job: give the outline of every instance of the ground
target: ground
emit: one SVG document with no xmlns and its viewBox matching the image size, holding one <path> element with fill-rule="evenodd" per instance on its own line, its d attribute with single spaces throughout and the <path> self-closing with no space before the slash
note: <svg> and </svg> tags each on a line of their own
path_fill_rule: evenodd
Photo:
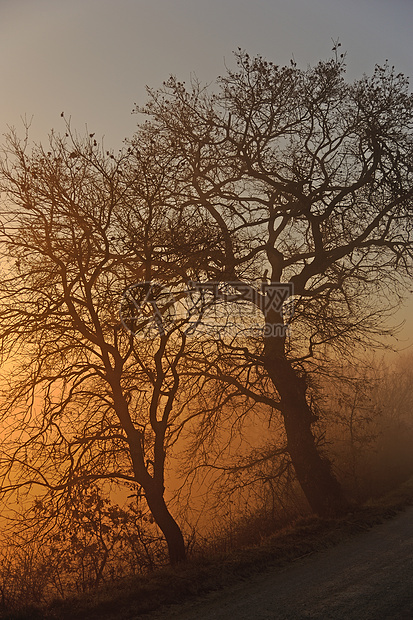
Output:
<svg viewBox="0 0 413 620">
<path fill-rule="evenodd" d="M 322 620 L 413 620 L 413 506 L 394 519 L 381 524 L 327 550 L 300 558 L 285 568 L 262 573 L 227 589 L 209 594 L 195 601 L 165 608 L 149 616 L 139 616 L 139 619 L 170 620 L 299 620 L 308 618 Z"/>
</svg>

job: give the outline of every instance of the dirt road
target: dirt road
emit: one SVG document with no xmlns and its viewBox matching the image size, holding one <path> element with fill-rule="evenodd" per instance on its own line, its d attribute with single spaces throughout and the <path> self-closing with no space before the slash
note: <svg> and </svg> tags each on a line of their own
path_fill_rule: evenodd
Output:
<svg viewBox="0 0 413 620">
<path fill-rule="evenodd" d="M 286 568 L 260 574 L 251 579 L 219 592 L 212 593 L 194 602 L 171 607 L 150 617 L 160 620 L 299 620 L 308 618 L 323 620 L 413 620 L 413 507 L 396 518 L 359 535 L 333 548 L 296 561 Z"/>
</svg>

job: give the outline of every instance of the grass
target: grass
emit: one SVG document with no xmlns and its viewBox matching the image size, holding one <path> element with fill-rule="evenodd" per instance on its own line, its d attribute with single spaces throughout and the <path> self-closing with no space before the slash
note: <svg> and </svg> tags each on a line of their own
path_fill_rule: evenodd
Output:
<svg viewBox="0 0 413 620">
<path fill-rule="evenodd" d="M 413 477 L 396 490 L 382 498 L 367 502 L 360 508 L 340 519 L 323 519 L 313 516 L 302 518 L 285 528 L 263 539 L 259 545 L 239 549 L 232 553 L 191 558 L 184 564 L 173 569 L 167 568 L 142 577 L 128 578 L 86 594 L 61 601 L 56 600 L 46 608 L 31 607 L 17 614 L 0 616 L 5 620 L 36 620 L 40 618 L 50 620 L 130 620 L 155 611 L 164 605 L 178 604 L 206 593 L 226 587 L 270 568 L 281 567 L 300 558 L 337 544 L 394 516 L 413 502 Z"/>
</svg>

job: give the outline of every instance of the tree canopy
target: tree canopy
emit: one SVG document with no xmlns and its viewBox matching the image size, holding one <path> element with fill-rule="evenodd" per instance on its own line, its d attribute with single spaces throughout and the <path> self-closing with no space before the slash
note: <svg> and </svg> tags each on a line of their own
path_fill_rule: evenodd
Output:
<svg viewBox="0 0 413 620">
<path fill-rule="evenodd" d="M 316 451 L 311 427 L 316 417 L 308 397 L 310 371 L 326 365 L 331 354 L 348 354 L 360 345 L 371 346 L 386 332 L 385 320 L 403 294 L 412 270 L 412 197 L 413 193 L 412 142 L 413 97 L 409 92 L 407 78 L 389 66 L 376 67 L 374 74 L 349 83 L 345 80 L 345 58 L 337 56 L 304 70 L 294 64 L 282 67 L 240 51 L 236 54 L 237 68 L 220 77 L 215 90 L 195 82 L 188 87 L 172 77 L 158 90 L 149 90 L 149 103 L 140 110 L 149 117 L 132 142 L 136 147 L 150 135 L 158 153 L 170 153 L 174 179 L 180 179 L 180 212 L 198 216 L 198 221 L 215 231 L 216 243 L 194 270 L 203 279 L 231 283 L 235 288 L 249 286 L 256 292 L 250 296 L 261 313 L 267 335 L 245 347 L 245 363 L 263 368 L 271 380 L 285 424 L 289 454 L 301 484 L 314 510 L 323 514 L 346 505 L 326 460 Z M 262 283 L 280 283 L 292 285 L 295 311 L 289 321 L 289 332 L 279 332 L 276 328 L 286 322 L 281 310 L 265 302 Z"/>
</svg>

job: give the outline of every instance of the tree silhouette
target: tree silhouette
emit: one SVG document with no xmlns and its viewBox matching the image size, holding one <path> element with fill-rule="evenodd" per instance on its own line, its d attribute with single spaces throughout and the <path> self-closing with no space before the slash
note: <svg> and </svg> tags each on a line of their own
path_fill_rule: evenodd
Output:
<svg viewBox="0 0 413 620">
<path fill-rule="evenodd" d="M 51 133 L 48 149 L 36 145 L 30 152 L 27 139 L 20 141 L 14 133 L 10 134 L 1 167 L 1 188 L 4 193 L 1 217 L 2 289 L 0 304 L 0 327 L 4 368 L 12 371 L 3 377 L 1 412 L 3 430 L 0 462 L 2 494 L 30 492 L 34 487 L 41 496 L 52 495 L 60 510 L 78 488 L 99 481 L 124 482 L 144 496 L 157 524 L 164 534 L 172 563 L 185 559 L 184 537 L 165 502 L 165 466 L 168 448 L 174 443 L 174 428 L 183 424 L 183 406 L 180 387 L 180 369 L 186 345 L 186 335 L 178 321 L 160 333 L 149 329 L 154 317 L 143 315 L 132 333 L 122 326 L 119 313 L 125 289 L 139 280 L 150 280 L 156 276 L 156 262 L 151 261 L 155 248 L 150 238 L 155 234 L 160 238 L 162 196 L 157 192 L 157 179 L 145 174 L 144 161 L 131 167 L 127 150 L 116 155 L 104 151 L 91 136 L 79 139 L 68 127 L 65 138 Z M 128 223 L 130 218 L 134 218 L 136 234 L 133 239 L 129 236 Z"/>
<path fill-rule="evenodd" d="M 214 379 L 240 384 L 245 393 L 250 370 L 265 373 L 272 385 L 274 401 L 283 418 L 289 453 L 296 475 L 312 509 L 321 515 L 346 511 L 347 502 L 326 457 L 316 443 L 312 428 L 316 418 L 309 392 L 312 370 L 327 367 L 330 355 L 351 355 L 355 347 L 375 345 L 386 331 L 386 319 L 403 293 L 412 266 L 412 152 L 413 101 L 406 78 L 387 65 L 352 83 L 346 82 L 344 56 L 337 56 L 302 71 L 294 64 L 282 67 L 239 50 L 236 55 L 237 67 L 218 79 L 217 88 L 208 88 L 195 81 L 188 87 L 172 77 L 158 90 L 149 90 L 149 102 L 141 110 L 149 119 L 138 130 L 132 145 L 136 146 L 150 134 L 157 156 L 170 159 L 165 188 L 173 178 L 175 190 L 173 199 L 165 201 L 169 208 L 178 208 L 184 221 L 198 220 L 215 233 L 215 246 L 198 255 L 193 268 L 188 264 L 184 277 L 207 282 L 229 282 L 242 299 L 247 288 L 251 305 L 260 316 L 261 337 L 220 338 L 220 345 L 234 364 L 231 379 L 218 368 Z M 269 285 L 281 282 L 292 286 L 295 312 L 288 320 L 289 331 L 281 305 L 271 304 Z"/>
</svg>

